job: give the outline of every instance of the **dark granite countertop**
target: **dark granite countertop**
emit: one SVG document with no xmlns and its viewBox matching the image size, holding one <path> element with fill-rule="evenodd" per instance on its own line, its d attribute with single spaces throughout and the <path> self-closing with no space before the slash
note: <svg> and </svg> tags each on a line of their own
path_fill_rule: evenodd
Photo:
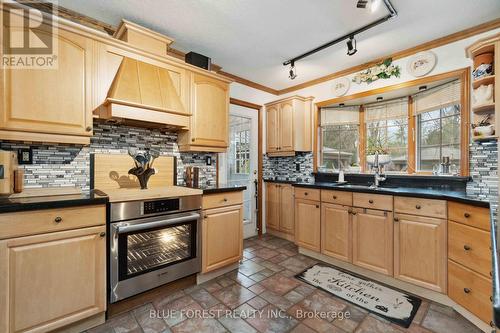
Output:
<svg viewBox="0 0 500 333">
<path fill-rule="evenodd" d="M 324 182 L 317 182 L 313 183 L 294 183 L 293 185 L 297 187 L 302 187 L 324 189 L 329 189 L 342 191 L 383 194 L 410 197 L 419 197 L 433 199 L 441 199 L 465 203 L 481 207 L 489 208 L 489 202 L 478 200 L 473 197 L 469 196 L 463 191 L 452 190 L 445 187 L 385 187 L 381 187 L 376 189 L 365 186 L 353 185 L 353 187 L 346 186 L 341 184 Z"/>
<path fill-rule="evenodd" d="M 263 181 L 265 182 L 269 182 L 285 184 L 296 184 L 297 182 L 298 181 L 288 180 L 284 180 L 274 179 L 264 178 Z"/>
<path fill-rule="evenodd" d="M 43 196 L 15 198 L 0 197 L 0 213 L 16 212 L 34 210 L 48 209 L 90 205 L 105 204 L 108 202 L 108 197 L 99 195 L 91 191 L 90 193 L 86 193 L 71 195 L 63 195 Z"/>
<path fill-rule="evenodd" d="M 205 194 L 222 193 L 226 192 L 230 192 L 241 191 L 246 190 L 247 186 L 237 185 L 220 184 L 218 185 L 208 185 L 196 187 L 198 189 L 202 190 L 204 195 Z"/>
</svg>

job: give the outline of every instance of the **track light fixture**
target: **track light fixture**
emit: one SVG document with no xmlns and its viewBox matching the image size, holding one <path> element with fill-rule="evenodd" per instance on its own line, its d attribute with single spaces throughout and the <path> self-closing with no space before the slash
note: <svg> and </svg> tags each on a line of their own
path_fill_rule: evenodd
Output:
<svg viewBox="0 0 500 333">
<path fill-rule="evenodd" d="M 297 76 L 295 65 L 294 61 L 293 60 L 290 64 L 289 78 L 292 80 L 294 80 Z"/>
<path fill-rule="evenodd" d="M 348 40 L 347 42 L 347 46 L 348 50 L 347 51 L 347 55 L 351 56 L 355 54 L 357 51 L 356 45 L 356 41 L 354 37 L 354 35 L 351 35 Z"/>
</svg>

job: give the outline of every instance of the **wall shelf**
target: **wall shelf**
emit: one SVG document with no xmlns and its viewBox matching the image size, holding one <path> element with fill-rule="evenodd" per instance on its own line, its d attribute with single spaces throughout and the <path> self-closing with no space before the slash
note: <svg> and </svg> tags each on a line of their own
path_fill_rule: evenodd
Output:
<svg viewBox="0 0 500 333">
<path fill-rule="evenodd" d="M 478 113 L 493 112 L 494 114 L 495 110 L 495 103 L 491 103 L 489 104 L 485 104 L 477 106 L 473 106 L 472 109 L 474 113 Z"/>
<path fill-rule="evenodd" d="M 492 136 L 486 136 L 474 137 L 471 139 L 475 142 L 479 142 L 494 141 L 498 139 L 498 136 L 494 135 Z"/>
<path fill-rule="evenodd" d="M 475 80 L 473 80 L 473 88 L 475 89 L 482 85 L 485 85 L 494 84 L 495 80 L 495 75 L 488 75 L 490 76 L 485 76 Z"/>
</svg>

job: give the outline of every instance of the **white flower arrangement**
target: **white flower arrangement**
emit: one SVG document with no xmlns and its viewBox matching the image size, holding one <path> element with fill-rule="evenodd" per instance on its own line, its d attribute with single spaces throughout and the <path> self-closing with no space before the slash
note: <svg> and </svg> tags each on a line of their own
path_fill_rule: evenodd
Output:
<svg viewBox="0 0 500 333">
<path fill-rule="evenodd" d="M 352 81 L 358 84 L 365 82 L 369 84 L 379 79 L 388 79 L 394 76 L 400 78 L 401 70 L 400 66 L 396 66 L 392 64 L 392 60 L 393 59 L 389 58 L 378 64 L 363 71 L 357 73 L 354 77 Z"/>
</svg>

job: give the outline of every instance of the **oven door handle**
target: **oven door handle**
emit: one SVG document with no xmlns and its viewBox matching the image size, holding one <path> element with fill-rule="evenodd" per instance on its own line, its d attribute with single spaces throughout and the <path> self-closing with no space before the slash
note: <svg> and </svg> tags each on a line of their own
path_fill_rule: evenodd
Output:
<svg viewBox="0 0 500 333">
<path fill-rule="evenodd" d="M 116 226 L 116 230 L 117 234 L 133 232 L 150 229 L 180 223 L 194 220 L 198 220 L 200 218 L 200 214 L 196 213 L 191 213 L 185 216 L 179 217 L 169 218 L 158 221 L 131 225 Z"/>
</svg>

